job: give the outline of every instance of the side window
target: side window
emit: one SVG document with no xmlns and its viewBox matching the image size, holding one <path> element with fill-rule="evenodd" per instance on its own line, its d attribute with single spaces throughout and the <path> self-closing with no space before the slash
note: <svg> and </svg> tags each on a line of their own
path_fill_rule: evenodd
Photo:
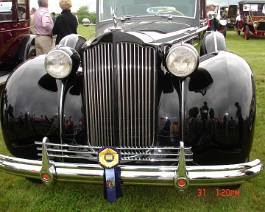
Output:
<svg viewBox="0 0 265 212">
<path fill-rule="evenodd" d="M 0 22 L 8 21 L 12 20 L 12 0 L 9 0 L 5 1 L 0 1 Z"/>
<path fill-rule="evenodd" d="M 17 5 L 18 16 L 19 20 L 24 19 L 26 19 L 26 3 L 25 1 L 27 0 L 18 0 L 18 7 Z"/>
<path fill-rule="evenodd" d="M 206 9 L 205 0 L 200 0 L 200 19 L 205 19 L 206 17 L 206 12 L 205 7 Z"/>
<path fill-rule="evenodd" d="M 111 6 L 113 5 L 112 1 L 106 1 L 100 0 L 99 3 L 99 9 L 98 13 L 99 19 L 100 21 L 110 19 L 112 19 L 113 11 L 114 8 Z"/>
</svg>

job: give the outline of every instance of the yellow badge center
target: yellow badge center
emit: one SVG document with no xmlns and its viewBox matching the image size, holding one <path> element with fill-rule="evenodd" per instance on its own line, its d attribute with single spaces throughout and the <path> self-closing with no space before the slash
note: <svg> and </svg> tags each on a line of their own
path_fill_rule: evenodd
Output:
<svg viewBox="0 0 265 212">
<path fill-rule="evenodd" d="M 117 152 L 110 148 L 107 148 L 105 149 L 99 153 L 99 160 L 100 164 L 106 168 L 111 168 L 115 166 L 119 163 L 119 156 Z"/>
</svg>

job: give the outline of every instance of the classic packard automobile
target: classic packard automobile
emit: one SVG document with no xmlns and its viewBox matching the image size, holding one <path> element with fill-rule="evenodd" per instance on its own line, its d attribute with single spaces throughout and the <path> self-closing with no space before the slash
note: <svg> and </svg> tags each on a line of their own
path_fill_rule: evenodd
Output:
<svg viewBox="0 0 265 212">
<path fill-rule="evenodd" d="M 147 0 L 97 0 L 97 20 L 95 37 L 87 41 L 81 35 L 70 35 L 63 38 L 59 45 L 47 54 L 36 57 L 25 62 L 14 71 L 6 83 L 2 96 L 1 107 L 1 119 L 4 141 L 12 156 L 0 155 L 0 169 L 33 180 L 40 180 L 48 186 L 56 181 L 62 181 L 104 184 L 107 194 L 111 190 L 120 187 L 118 183 L 136 185 L 171 186 L 183 191 L 190 186 L 237 186 L 257 176 L 263 170 L 263 163 L 258 159 L 248 161 L 253 141 L 256 107 L 256 98 L 254 78 L 250 67 L 244 59 L 227 51 L 224 35 L 216 31 L 206 32 L 207 27 L 205 5 L 205 0 L 165 0 L 161 1 Z"/>
<path fill-rule="evenodd" d="M 30 21 L 29 0 L 5 0 L 0 2 L 0 84 L 5 81 L 5 76 L 8 76 L 11 71 L 18 65 L 30 57 L 35 56 L 34 35 L 30 34 Z M 4 78 L 2 81 L 2 76 Z"/>
<path fill-rule="evenodd" d="M 244 34 L 244 39 L 247 40 L 249 39 L 250 35 L 257 37 L 263 38 L 265 34 L 265 1 L 259 0 L 249 0 L 245 1 L 242 1 L 238 2 L 239 12 L 239 14 L 238 19 L 236 24 L 238 36 L 242 31 Z"/>
</svg>

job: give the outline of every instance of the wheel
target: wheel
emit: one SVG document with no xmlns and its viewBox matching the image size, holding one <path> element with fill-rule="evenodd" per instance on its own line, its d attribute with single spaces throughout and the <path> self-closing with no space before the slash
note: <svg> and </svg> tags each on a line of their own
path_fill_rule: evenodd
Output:
<svg viewBox="0 0 265 212">
<path fill-rule="evenodd" d="M 28 51 L 27 58 L 27 59 L 31 59 L 35 57 L 36 55 L 36 49 L 34 45 L 31 45 Z"/>
<path fill-rule="evenodd" d="M 224 37 L 226 37 L 227 30 L 227 26 L 224 26 L 223 33 Z"/>
<path fill-rule="evenodd" d="M 249 27 L 246 25 L 244 32 L 244 39 L 247 40 L 249 39 L 249 35 L 250 31 L 249 32 Z"/>
</svg>

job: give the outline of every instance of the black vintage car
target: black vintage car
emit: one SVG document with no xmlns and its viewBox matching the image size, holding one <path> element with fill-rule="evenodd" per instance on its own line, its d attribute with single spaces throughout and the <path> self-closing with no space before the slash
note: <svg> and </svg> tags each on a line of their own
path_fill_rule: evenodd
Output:
<svg viewBox="0 0 265 212">
<path fill-rule="evenodd" d="M 97 11 L 96 36 L 88 41 L 78 35 L 70 35 L 64 38 L 57 47 L 46 55 L 42 55 L 26 62 L 15 70 L 8 80 L 3 92 L 1 104 L 1 119 L 3 135 L 7 148 L 14 157 L 0 155 L 0 168 L 10 173 L 32 179 L 40 180 L 49 185 L 56 181 L 84 182 L 105 184 L 106 189 L 111 189 L 119 183 L 130 184 L 172 186 L 182 191 L 190 186 L 238 186 L 247 180 L 257 176 L 262 170 L 263 166 L 260 160 L 248 161 L 253 141 L 256 107 L 256 98 L 254 78 L 251 69 L 244 59 L 227 51 L 224 35 L 216 31 L 207 32 L 205 0 L 165 0 L 161 1 L 147 0 L 97 0 Z M 115 168 L 115 178 L 107 173 Z"/>
</svg>

